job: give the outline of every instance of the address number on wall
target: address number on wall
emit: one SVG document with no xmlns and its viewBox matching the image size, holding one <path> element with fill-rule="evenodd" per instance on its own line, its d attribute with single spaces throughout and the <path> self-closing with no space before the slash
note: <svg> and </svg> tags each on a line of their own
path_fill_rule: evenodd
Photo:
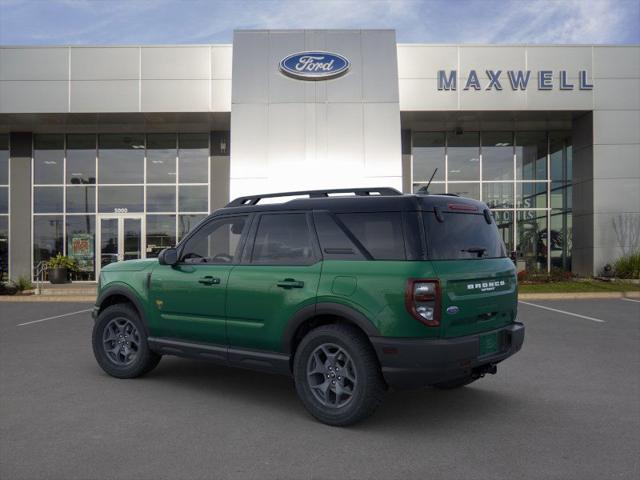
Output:
<svg viewBox="0 0 640 480">
<path fill-rule="evenodd" d="M 114 208 L 114 213 L 128 213 L 128 208 Z"/>
</svg>

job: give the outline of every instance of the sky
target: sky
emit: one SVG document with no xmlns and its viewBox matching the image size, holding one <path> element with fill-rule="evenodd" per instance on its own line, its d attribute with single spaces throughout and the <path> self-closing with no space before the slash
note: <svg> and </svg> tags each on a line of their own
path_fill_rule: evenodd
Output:
<svg viewBox="0 0 640 480">
<path fill-rule="evenodd" d="M 581 43 L 640 44 L 640 0 L 320 0 L 0 0 L 0 44 L 11 45 L 108 44 L 188 44 L 231 43 L 234 29 L 353 28 L 394 28 L 399 43 Z"/>
</svg>

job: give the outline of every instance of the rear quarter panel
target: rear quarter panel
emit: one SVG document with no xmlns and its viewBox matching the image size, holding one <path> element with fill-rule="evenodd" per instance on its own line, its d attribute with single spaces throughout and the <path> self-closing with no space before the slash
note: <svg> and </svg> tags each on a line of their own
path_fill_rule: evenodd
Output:
<svg viewBox="0 0 640 480">
<path fill-rule="evenodd" d="M 439 327 L 427 327 L 412 317 L 405 308 L 405 290 L 408 278 L 435 278 L 435 272 L 430 261 L 360 261 L 324 260 L 318 291 L 317 301 L 335 303 L 351 307 L 366 316 L 379 331 L 382 336 L 423 338 L 436 337 L 441 333 Z"/>
</svg>

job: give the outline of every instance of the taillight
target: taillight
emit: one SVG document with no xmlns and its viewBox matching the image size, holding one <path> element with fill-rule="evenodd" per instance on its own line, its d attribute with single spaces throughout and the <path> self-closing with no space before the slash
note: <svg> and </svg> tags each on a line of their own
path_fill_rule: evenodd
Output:
<svg viewBox="0 0 640 480">
<path fill-rule="evenodd" d="M 405 305 L 410 314 L 417 320 L 430 327 L 440 326 L 440 290 L 438 280 L 428 279 L 409 279 L 407 283 L 405 295 Z"/>
</svg>

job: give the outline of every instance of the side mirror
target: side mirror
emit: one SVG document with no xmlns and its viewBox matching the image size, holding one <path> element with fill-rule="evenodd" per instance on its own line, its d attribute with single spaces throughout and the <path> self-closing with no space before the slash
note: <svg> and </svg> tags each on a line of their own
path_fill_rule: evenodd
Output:
<svg viewBox="0 0 640 480">
<path fill-rule="evenodd" d="M 177 264 L 178 260 L 177 251 L 175 248 L 165 248 L 160 252 L 158 256 L 158 260 L 160 265 L 168 265 L 172 266 Z"/>
<path fill-rule="evenodd" d="M 517 251 L 511 251 L 510 254 L 510 259 L 514 262 L 518 261 L 517 260 L 517 255 L 518 257 Z"/>
</svg>

